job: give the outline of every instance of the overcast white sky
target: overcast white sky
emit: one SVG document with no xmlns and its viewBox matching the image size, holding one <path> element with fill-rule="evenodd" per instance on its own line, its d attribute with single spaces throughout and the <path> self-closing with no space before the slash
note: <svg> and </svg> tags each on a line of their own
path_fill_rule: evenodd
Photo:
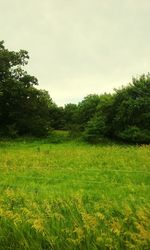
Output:
<svg viewBox="0 0 150 250">
<path fill-rule="evenodd" d="M 132 76 L 136 76 L 150 71 L 150 0 L 0 0 L 0 40 L 4 40 L 7 48 L 13 50 L 26 49 L 29 53 L 30 57 L 29 64 L 27 68 L 30 74 L 35 75 L 39 81 L 39 87 L 48 90 L 52 98 L 58 105 L 62 105 L 66 103 L 76 103 L 88 94 L 108 92 L 119 86 L 127 84 L 131 80 Z"/>
</svg>

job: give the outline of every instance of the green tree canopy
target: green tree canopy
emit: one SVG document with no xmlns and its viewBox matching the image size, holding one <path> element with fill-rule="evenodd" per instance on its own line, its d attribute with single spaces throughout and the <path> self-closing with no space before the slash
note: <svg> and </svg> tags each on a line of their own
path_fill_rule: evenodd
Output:
<svg viewBox="0 0 150 250">
<path fill-rule="evenodd" d="M 112 95 L 105 94 L 99 97 L 100 100 L 95 112 L 91 115 L 89 121 L 86 123 L 84 135 L 86 140 L 91 141 L 98 141 L 100 138 L 105 137 L 112 139 L 117 139 L 129 142 L 140 143 L 150 143 L 150 74 L 146 74 L 148 75 L 143 75 L 138 78 L 133 78 L 133 81 L 127 86 L 120 89 L 116 89 L 114 94 Z"/>
<path fill-rule="evenodd" d="M 53 104 L 52 100 L 49 95 L 46 91 L 36 89 L 35 87 L 38 83 L 37 79 L 29 74 L 21 68 L 27 64 L 29 59 L 28 52 L 24 50 L 20 50 L 19 52 L 10 51 L 5 48 L 3 40 L 0 43 L 0 134 L 13 136 L 18 135 L 35 135 L 39 136 L 47 134 L 50 127 L 49 114 L 49 107 Z"/>
</svg>

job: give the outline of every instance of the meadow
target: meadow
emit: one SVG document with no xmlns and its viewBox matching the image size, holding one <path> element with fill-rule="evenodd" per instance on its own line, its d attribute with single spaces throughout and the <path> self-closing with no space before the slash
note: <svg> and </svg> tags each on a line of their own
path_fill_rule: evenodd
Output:
<svg viewBox="0 0 150 250">
<path fill-rule="evenodd" d="M 95 145 L 87 144 L 79 140 L 70 140 L 62 136 L 58 136 L 51 139 L 38 139 L 0 140 L 0 250 L 12 249 L 16 250 L 29 249 L 33 250 L 42 249 L 58 249 L 63 250 L 72 249 L 86 249 L 90 250 L 97 249 L 150 249 L 150 145 L 122 145 L 112 143 Z"/>
</svg>

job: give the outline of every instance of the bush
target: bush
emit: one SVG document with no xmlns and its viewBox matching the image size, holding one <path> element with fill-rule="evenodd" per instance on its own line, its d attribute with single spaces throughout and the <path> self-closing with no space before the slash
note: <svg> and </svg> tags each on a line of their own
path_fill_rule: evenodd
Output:
<svg viewBox="0 0 150 250">
<path fill-rule="evenodd" d="M 105 134 L 106 126 L 104 118 L 102 116 L 100 117 L 96 116 L 92 118 L 87 124 L 85 130 L 83 134 L 83 138 L 87 141 L 91 143 L 97 143 L 99 142 L 104 138 Z"/>
<path fill-rule="evenodd" d="M 128 142 L 139 143 L 149 143 L 150 141 L 150 131 L 145 129 L 143 129 L 143 130 L 135 126 L 131 126 L 129 127 L 123 131 L 119 133 L 119 137 L 124 140 Z"/>
</svg>

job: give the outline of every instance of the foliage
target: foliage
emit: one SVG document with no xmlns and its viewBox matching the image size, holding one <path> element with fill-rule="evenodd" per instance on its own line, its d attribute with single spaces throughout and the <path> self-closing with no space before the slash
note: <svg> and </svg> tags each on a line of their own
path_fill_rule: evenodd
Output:
<svg viewBox="0 0 150 250">
<path fill-rule="evenodd" d="M 112 108 L 113 100 L 113 96 L 109 94 L 106 94 L 99 96 L 99 103 L 96 108 L 95 113 L 95 114 L 87 123 L 85 127 L 84 136 L 85 140 L 86 140 L 89 142 L 98 142 L 102 140 L 106 137 L 107 137 L 111 138 L 112 128 L 111 124 L 113 115 Z"/>
<path fill-rule="evenodd" d="M 89 95 L 84 98 L 83 101 L 78 104 L 78 122 L 80 125 L 82 130 L 83 129 L 84 129 L 88 121 L 95 115 L 96 109 L 98 105 L 100 100 L 99 95 L 95 95 L 95 94 L 93 95 Z"/>
<path fill-rule="evenodd" d="M 65 129 L 69 130 L 73 130 L 72 129 L 73 126 L 74 128 L 77 123 L 78 107 L 76 104 L 68 103 L 70 104 L 66 104 L 64 108 L 64 117 L 65 125 Z"/>
<path fill-rule="evenodd" d="M 139 127 L 135 126 L 129 126 L 128 128 L 118 134 L 119 138 L 123 139 L 124 141 L 131 142 L 145 143 L 149 143 L 150 141 L 150 130 L 144 129 L 140 129 Z"/>
<path fill-rule="evenodd" d="M 104 140 L 104 135 L 106 128 L 105 122 L 105 118 L 102 115 L 100 116 L 95 115 L 94 117 L 90 119 L 90 120 L 87 124 L 85 130 L 83 134 L 83 138 L 87 141 L 93 143 L 97 143 L 101 141 L 103 138 Z"/>
<path fill-rule="evenodd" d="M 27 51 L 21 50 L 18 52 L 10 51 L 5 48 L 3 40 L 0 43 L 0 136 L 9 136 L 14 137 L 22 135 L 39 136 L 47 136 L 52 129 L 59 130 L 69 130 L 71 137 L 79 137 L 83 132 L 83 137 L 86 141 L 93 142 L 99 142 L 104 138 L 121 140 L 125 142 L 138 143 L 150 143 L 150 74 L 142 75 L 138 78 L 133 78 L 132 83 L 115 91 L 113 94 L 106 94 L 100 95 L 94 94 L 86 96 L 78 105 L 70 103 L 65 105 L 65 107 L 58 107 L 52 100 L 47 91 L 37 89 L 36 86 L 39 83 L 35 77 L 30 75 L 21 68 L 28 63 L 29 56 Z"/>
<path fill-rule="evenodd" d="M 98 105 L 90 116 L 90 118 L 85 126 L 85 130 L 84 135 L 86 140 L 91 141 L 98 141 L 102 137 L 112 138 L 116 139 L 120 139 L 124 141 L 136 143 L 150 143 L 150 74 L 146 74 L 148 75 L 143 75 L 136 79 L 134 77 L 132 84 L 129 84 L 128 86 L 118 90 L 112 95 L 105 94 L 99 97 L 99 103 Z"/>
<path fill-rule="evenodd" d="M 53 103 L 47 91 L 39 90 L 33 87 L 38 84 L 37 79 L 33 76 L 28 75 L 21 67 L 27 64 L 29 57 L 27 51 L 21 50 L 19 52 L 9 51 L 4 47 L 4 43 L 2 41 L 0 44 L 0 134 L 6 136 L 27 135 L 45 136 L 48 132 L 50 128 L 49 113 L 49 108 Z"/>
<path fill-rule="evenodd" d="M 115 115 L 113 121 L 113 127 L 114 135 L 118 138 L 124 139 L 133 142 L 141 143 L 142 142 L 147 142 L 146 143 L 150 142 L 150 74 L 146 74 L 148 75 L 143 75 L 138 78 L 133 78 L 132 84 L 129 84 L 128 86 L 116 91 L 115 100 L 113 106 L 114 104 Z"/>
</svg>

